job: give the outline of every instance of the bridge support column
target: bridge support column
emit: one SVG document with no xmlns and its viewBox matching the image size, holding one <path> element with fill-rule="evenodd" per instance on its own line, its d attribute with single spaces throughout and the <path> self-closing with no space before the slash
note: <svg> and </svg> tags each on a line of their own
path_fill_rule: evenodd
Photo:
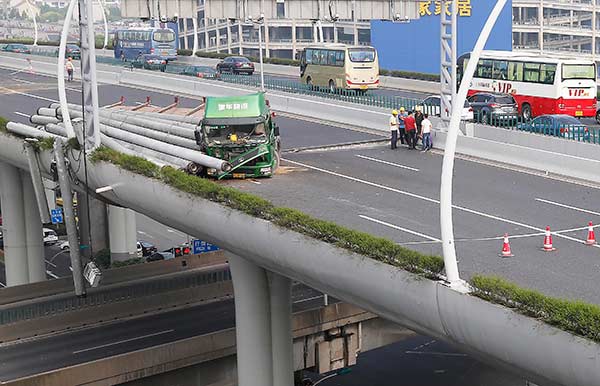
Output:
<svg viewBox="0 0 600 386">
<path fill-rule="evenodd" d="M 110 242 L 111 261 L 123 261 L 135 257 L 135 253 L 136 249 L 135 245 L 136 239 L 135 234 L 136 230 L 135 213 L 130 209 L 108 205 L 108 215 Z"/>
<path fill-rule="evenodd" d="M 236 327 L 237 357 L 238 386 L 274 386 L 273 377 L 271 330 L 271 322 L 269 289 L 266 271 L 262 268 L 236 255 L 229 254 L 229 259 L 233 280 L 235 299 Z M 287 386 L 278 384 L 276 386 Z"/>
<path fill-rule="evenodd" d="M 31 177 L 27 172 L 21 171 L 21 178 L 23 193 L 23 198 L 26 244 L 28 272 L 28 279 L 29 283 L 37 282 L 46 280 L 46 271 L 43 238 L 43 228 L 39 210 Z"/>
<path fill-rule="evenodd" d="M 27 284 L 29 280 L 26 232 L 23 197 L 23 188 L 18 168 L 6 163 L 0 162 L 0 200 L 2 205 L 3 227 L 6 279 L 6 286 L 13 286 Z"/>
<path fill-rule="evenodd" d="M 82 248 L 82 253 L 86 258 L 90 259 L 92 253 L 95 254 L 109 247 L 107 205 L 101 201 L 94 198 L 90 197 L 84 193 L 78 193 L 77 197 L 78 201 L 78 208 L 80 235 L 80 244 L 87 247 Z M 89 209 L 89 218 L 88 215 L 88 207 Z"/>
<path fill-rule="evenodd" d="M 273 384 L 277 386 L 280 385 L 294 385 L 293 345 L 292 326 L 292 309 L 291 286 L 291 279 L 269 271 L 268 277 L 269 281 L 271 316 L 272 350 L 273 374 Z"/>
</svg>

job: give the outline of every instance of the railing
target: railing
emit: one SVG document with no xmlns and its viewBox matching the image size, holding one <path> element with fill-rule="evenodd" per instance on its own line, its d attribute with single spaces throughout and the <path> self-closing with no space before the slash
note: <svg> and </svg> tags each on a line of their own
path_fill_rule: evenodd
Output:
<svg viewBox="0 0 600 386">
<path fill-rule="evenodd" d="M 596 128 L 591 128 L 584 124 L 546 124 L 530 120 L 526 121 L 519 117 L 512 114 L 503 114 L 483 115 L 474 113 L 475 122 L 479 122 L 497 127 L 512 129 L 538 134 L 556 137 L 580 142 L 584 142 L 592 144 L 600 144 L 600 129 Z"/>
<path fill-rule="evenodd" d="M 231 280 L 231 275 L 229 269 L 220 269 L 220 270 L 196 272 L 189 274 L 183 274 L 168 278 L 151 280 L 144 282 L 110 288 L 99 288 L 95 290 L 90 290 L 85 298 L 79 298 L 72 295 L 63 295 L 53 299 L 11 307 L 7 306 L 0 309 L 0 325 L 5 325 L 22 321 L 34 319 L 103 305 L 152 296 L 158 296 L 165 293 L 190 288 Z"/>
</svg>

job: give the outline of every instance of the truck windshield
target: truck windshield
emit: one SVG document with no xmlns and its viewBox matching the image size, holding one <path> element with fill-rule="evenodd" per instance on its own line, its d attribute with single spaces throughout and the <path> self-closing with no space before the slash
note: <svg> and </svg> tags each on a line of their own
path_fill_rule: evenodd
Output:
<svg viewBox="0 0 600 386">
<path fill-rule="evenodd" d="M 204 127 L 204 132 L 209 143 L 221 143 L 229 141 L 233 142 L 243 140 L 259 141 L 266 138 L 266 134 L 265 123 L 263 122 L 255 125 L 218 125 L 214 126 L 208 125 Z"/>
</svg>

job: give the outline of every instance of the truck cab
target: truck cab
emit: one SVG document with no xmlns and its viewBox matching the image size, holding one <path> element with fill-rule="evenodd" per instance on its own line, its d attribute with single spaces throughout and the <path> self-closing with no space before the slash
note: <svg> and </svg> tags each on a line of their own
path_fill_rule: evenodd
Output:
<svg viewBox="0 0 600 386">
<path fill-rule="evenodd" d="M 248 95 L 228 97 L 206 97 L 205 114 L 200 126 L 195 133 L 196 141 L 200 147 L 201 151 L 210 156 L 228 161 L 232 167 L 231 171 L 220 173 L 214 169 L 207 169 L 206 174 L 217 179 L 228 178 L 245 178 L 268 177 L 272 176 L 279 165 L 281 148 L 279 130 L 274 121 L 272 113 L 263 93 L 257 93 Z"/>
</svg>

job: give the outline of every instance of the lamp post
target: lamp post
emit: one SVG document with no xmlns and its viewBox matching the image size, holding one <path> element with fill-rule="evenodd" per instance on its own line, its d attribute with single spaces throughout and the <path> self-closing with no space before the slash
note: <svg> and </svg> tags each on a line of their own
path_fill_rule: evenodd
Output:
<svg viewBox="0 0 600 386">
<path fill-rule="evenodd" d="M 101 8 L 103 21 L 104 25 L 104 40 L 102 49 L 106 49 L 108 42 L 108 25 L 107 21 L 106 8 L 104 2 L 104 0 L 98 0 L 98 2 Z"/>
<path fill-rule="evenodd" d="M 261 91 L 265 93 L 264 80 L 264 68 L 263 63 L 262 40 L 262 27 L 264 24 L 264 14 L 261 13 L 259 18 L 254 21 L 250 15 L 249 21 L 258 26 L 259 49 L 259 61 L 260 69 L 261 87 Z"/>
<path fill-rule="evenodd" d="M 36 10 L 29 0 L 27 0 L 27 4 L 31 13 L 31 16 L 33 20 L 34 28 L 34 39 L 33 46 L 35 47 L 37 46 L 38 36 L 38 29 L 36 17 Z"/>
</svg>

